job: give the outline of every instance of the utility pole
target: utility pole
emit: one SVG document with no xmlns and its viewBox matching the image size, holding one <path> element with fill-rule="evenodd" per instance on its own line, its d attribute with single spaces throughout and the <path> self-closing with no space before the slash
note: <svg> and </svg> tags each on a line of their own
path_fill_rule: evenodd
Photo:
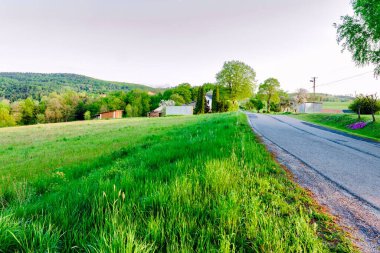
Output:
<svg viewBox="0 0 380 253">
<path fill-rule="evenodd" d="M 316 99 L 316 81 L 317 77 L 312 77 L 310 81 L 311 82 L 313 83 L 313 90 L 314 96 L 313 99 L 314 97 L 314 102 L 317 102 L 315 101 Z"/>
</svg>

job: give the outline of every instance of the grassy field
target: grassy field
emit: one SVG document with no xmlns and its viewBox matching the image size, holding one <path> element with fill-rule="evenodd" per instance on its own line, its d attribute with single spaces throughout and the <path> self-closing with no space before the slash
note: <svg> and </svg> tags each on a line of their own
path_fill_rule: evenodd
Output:
<svg viewBox="0 0 380 253">
<path fill-rule="evenodd" d="M 380 141 L 380 119 L 379 115 L 375 116 L 377 121 L 375 123 L 371 123 L 362 129 L 352 130 L 346 126 L 359 121 L 364 121 L 368 122 L 372 120 L 372 117 L 369 115 L 362 115 L 362 119 L 360 120 L 357 119 L 357 115 L 353 114 L 300 114 L 296 115 L 291 115 L 301 120 L 307 121 L 335 129 L 363 137 L 370 138 L 375 140 Z"/>
<path fill-rule="evenodd" d="M 0 205 L 0 252 L 163 252 L 244 252 L 354 252 L 350 243 L 336 227 L 331 218 L 320 210 L 306 192 L 293 183 L 282 168 L 276 164 L 263 145 L 258 142 L 249 127 L 245 114 L 229 114 L 168 118 L 81 122 L 0 129 L 0 161 L 1 182 Z"/>
<path fill-rule="evenodd" d="M 348 108 L 351 103 L 351 101 L 347 102 L 323 102 L 323 109 L 327 109 L 342 110 L 348 110 Z"/>
</svg>

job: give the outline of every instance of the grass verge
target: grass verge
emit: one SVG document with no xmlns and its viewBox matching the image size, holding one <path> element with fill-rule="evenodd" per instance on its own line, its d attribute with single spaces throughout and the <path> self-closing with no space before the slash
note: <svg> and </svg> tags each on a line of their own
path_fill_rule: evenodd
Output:
<svg viewBox="0 0 380 253">
<path fill-rule="evenodd" d="M 113 129 L 132 133 L 133 138 L 128 141 L 118 138 L 108 138 L 109 145 L 115 144 L 113 152 L 103 152 L 99 146 L 100 155 L 96 156 L 91 152 L 82 152 L 80 164 L 76 159 L 71 160 L 69 155 L 61 157 L 48 157 L 52 160 L 69 159 L 66 164 L 47 171 L 43 166 L 39 173 L 38 166 L 33 167 L 34 175 L 28 174 L 22 178 L 17 173 L 13 184 L 1 185 L 0 252 L 148 252 L 152 251 L 167 252 L 232 252 L 236 251 L 267 252 L 353 252 L 355 249 L 329 216 L 320 211 L 308 194 L 289 179 L 286 173 L 273 159 L 264 146 L 257 141 L 249 126 L 245 115 L 235 113 L 177 118 L 172 121 L 165 119 L 121 121 L 111 121 L 100 127 L 96 127 L 100 139 Z M 12 146 L 25 149 L 28 145 L 38 146 L 40 141 L 52 149 L 63 145 L 52 136 L 49 141 L 39 136 L 42 132 L 36 131 L 33 144 L 14 137 L 5 147 Z M 61 136 L 61 131 L 71 133 L 65 148 L 76 147 L 74 125 L 63 126 L 51 134 Z M 36 147 L 28 155 L 42 159 Z M 82 137 L 92 150 L 91 141 L 94 136 Z M 12 169 L 2 172 L 12 178 Z M 19 155 L 17 148 L 8 150 Z M 123 143 L 119 147 L 114 142 Z M 107 124 L 116 124 L 112 128 Z M 84 135 L 79 131 L 77 135 Z"/>
<path fill-rule="evenodd" d="M 361 137 L 368 138 L 373 140 L 380 141 L 380 118 L 377 114 L 376 119 L 378 120 L 374 123 L 369 123 L 365 128 L 361 129 L 353 130 L 348 128 L 347 126 L 356 122 L 362 121 L 369 122 L 373 119 L 370 115 L 364 115 L 361 120 L 357 120 L 357 115 L 351 114 L 294 114 L 288 115 L 298 119 L 310 122 L 337 130 L 352 134 Z"/>
</svg>

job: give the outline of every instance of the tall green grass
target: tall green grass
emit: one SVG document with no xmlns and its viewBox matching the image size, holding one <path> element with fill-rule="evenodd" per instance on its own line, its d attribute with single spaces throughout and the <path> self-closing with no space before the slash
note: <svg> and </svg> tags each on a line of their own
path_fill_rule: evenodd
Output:
<svg viewBox="0 0 380 253">
<path fill-rule="evenodd" d="M 172 121 L 167 119 L 143 120 L 131 127 L 120 130 L 133 133 L 133 139 L 126 141 L 117 138 L 111 142 L 125 143 L 113 150 L 80 162 L 74 162 L 39 173 L 37 166 L 33 169 L 37 175 L 21 178 L 19 174 L 12 186 L 1 185 L 3 189 L 1 197 L 2 209 L 0 216 L 0 252 L 191 252 L 195 251 L 204 252 L 348 252 L 355 251 L 348 241 L 335 226 L 331 218 L 321 212 L 308 195 L 288 178 L 285 172 L 275 162 L 262 144 L 257 141 L 247 123 L 246 116 L 242 114 L 221 114 L 208 116 L 176 118 Z M 47 142 L 42 138 L 32 144 L 38 146 L 39 141 L 53 147 L 61 145 L 53 138 Z M 127 120 L 108 124 L 129 124 Z M 16 140 L 8 145 L 17 146 L 21 140 Z M 39 151 L 33 151 L 29 154 L 37 156 Z M 67 125 L 65 131 L 77 125 Z M 51 161 L 63 158 L 50 157 Z M 109 130 L 105 124 L 104 135 Z M 151 131 L 140 131 L 145 128 Z M 8 169 L 11 178 L 12 171 Z"/>
</svg>

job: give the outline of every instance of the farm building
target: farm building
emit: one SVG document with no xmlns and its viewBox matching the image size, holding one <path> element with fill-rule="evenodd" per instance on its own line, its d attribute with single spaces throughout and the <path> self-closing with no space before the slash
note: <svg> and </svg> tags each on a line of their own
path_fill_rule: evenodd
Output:
<svg viewBox="0 0 380 253">
<path fill-rule="evenodd" d="M 194 107 L 192 106 L 186 106 L 182 105 L 184 106 L 168 106 L 167 105 L 165 114 L 166 116 L 181 115 L 193 115 L 193 111 Z"/>
<path fill-rule="evenodd" d="M 97 115 L 96 114 L 96 119 L 118 119 L 122 118 L 123 110 L 113 110 L 115 111 L 104 112 Z"/>
<path fill-rule="evenodd" d="M 297 112 L 302 113 L 320 113 L 322 110 L 322 103 L 316 102 L 305 102 L 307 103 L 303 103 L 297 106 Z"/>
</svg>

